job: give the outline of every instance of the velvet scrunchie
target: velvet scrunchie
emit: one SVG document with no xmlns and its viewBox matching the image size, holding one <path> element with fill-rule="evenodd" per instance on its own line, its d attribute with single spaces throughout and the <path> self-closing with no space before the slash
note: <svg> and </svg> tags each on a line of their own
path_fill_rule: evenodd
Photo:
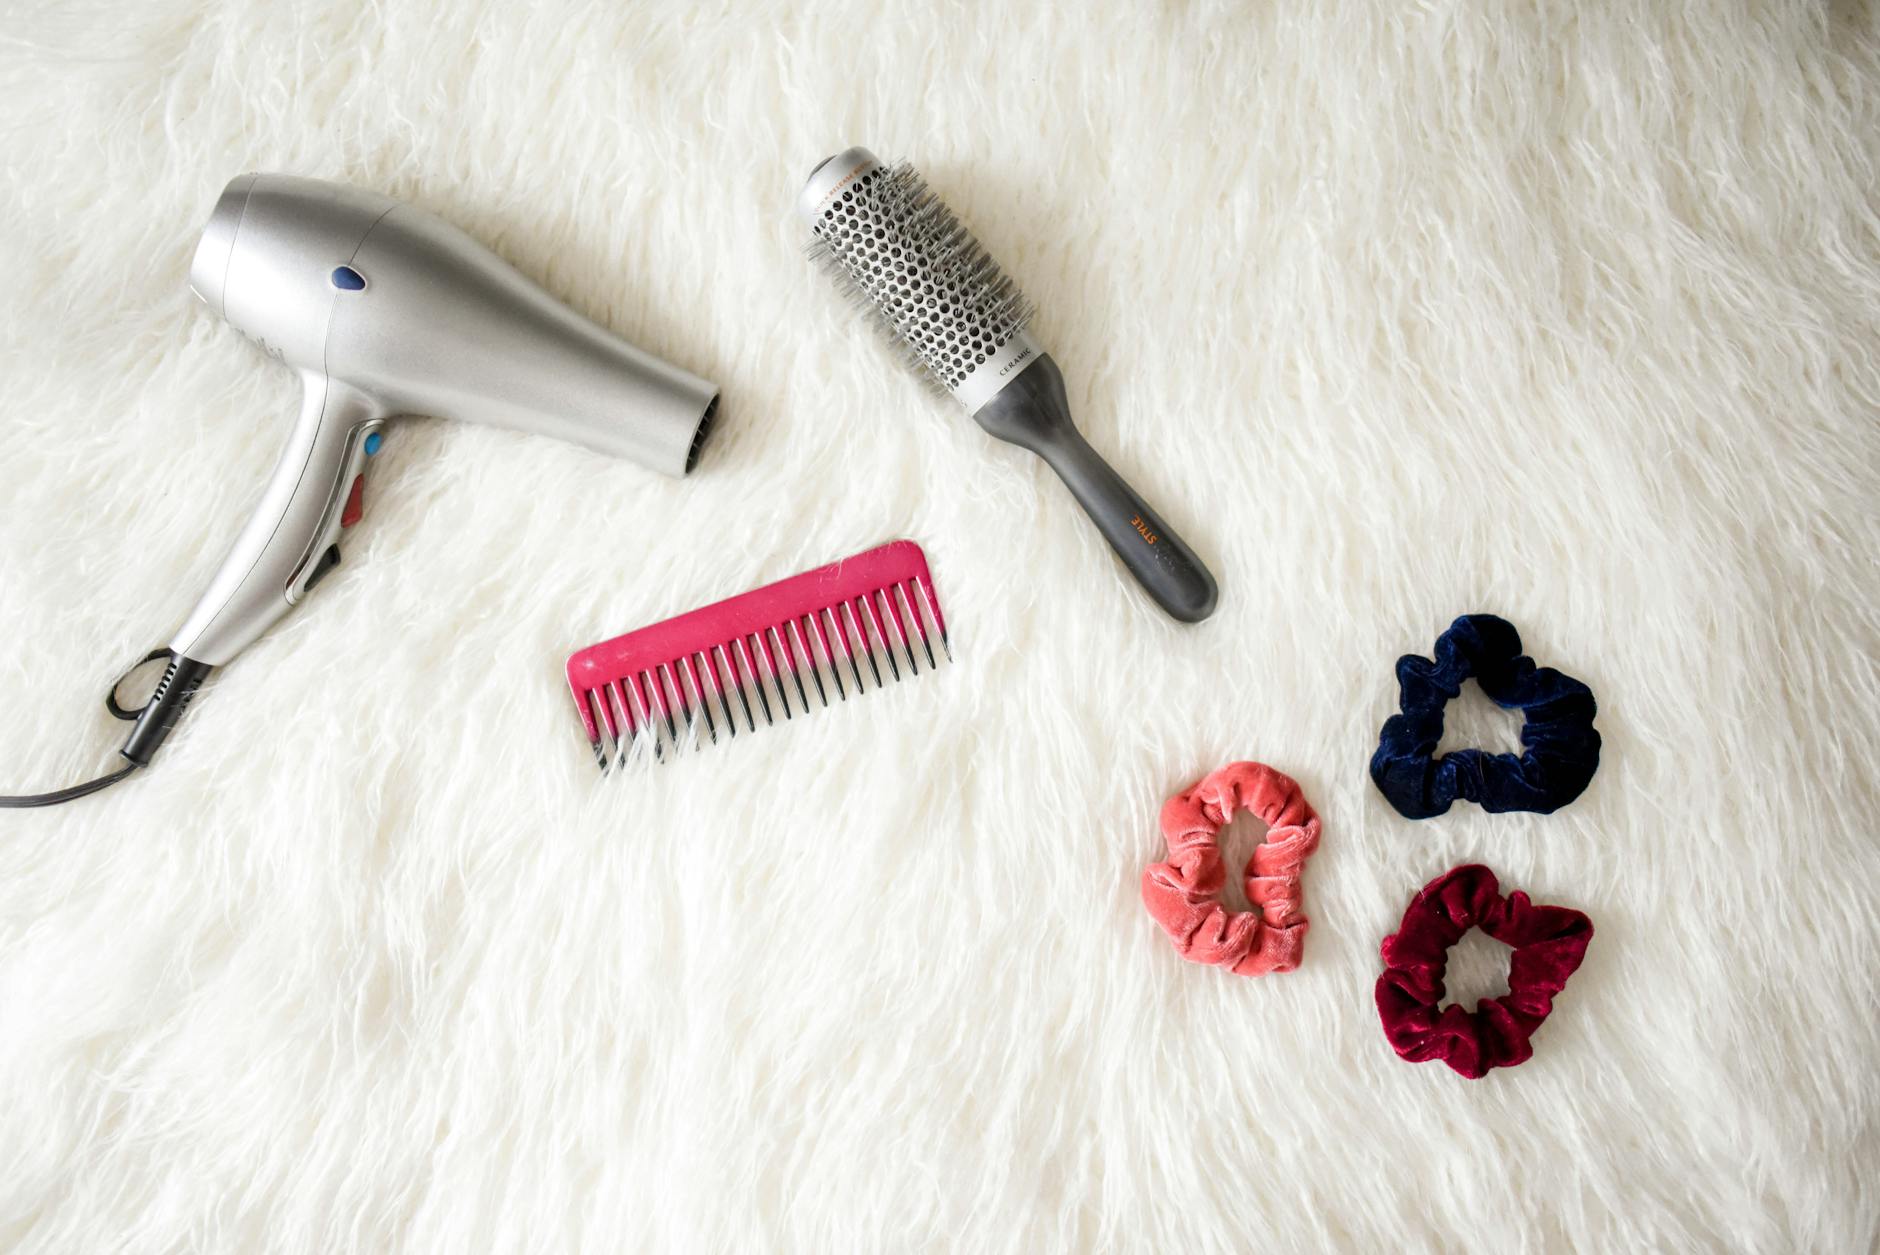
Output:
<svg viewBox="0 0 1880 1255">
<path fill-rule="evenodd" d="M 1588 686 L 1551 668 L 1538 668 L 1523 652 L 1514 625 L 1494 615 L 1460 616 L 1436 642 L 1433 660 L 1407 654 L 1397 662 L 1401 713 L 1386 720 L 1369 771 L 1384 797 L 1405 817 L 1418 820 L 1443 814 L 1457 797 L 1476 802 L 1489 812 L 1524 811 L 1549 813 L 1573 801 L 1584 791 L 1597 769 L 1601 740 L 1592 723 L 1597 705 Z M 1522 755 L 1466 749 L 1434 758 L 1444 727 L 1443 708 L 1473 675 L 1486 695 L 1501 706 L 1523 710 Z"/>
<path fill-rule="evenodd" d="M 1413 1063 L 1439 1059 L 1466 1078 L 1479 1079 L 1491 1068 L 1516 1066 L 1532 1056 L 1531 1035 L 1550 1013 L 1553 1000 L 1581 964 L 1594 929 L 1582 912 L 1558 906 L 1533 904 L 1522 891 L 1501 898 L 1495 873 L 1480 865 L 1464 865 L 1444 874 L 1421 889 L 1406 910 L 1399 931 L 1384 940 L 1380 950 L 1386 967 L 1375 986 L 1375 998 L 1387 1039 L 1400 1057 Z M 1472 1014 L 1455 1005 L 1439 1010 L 1448 951 L 1472 926 L 1513 947 L 1506 995 L 1480 1001 Z"/>
<path fill-rule="evenodd" d="M 1309 920 L 1302 914 L 1301 871 L 1320 838 L 1321 823 L 1294 780 L 1262 763 L 1238 762 L 1219 769 L 1165 803 L 1160 819 L 1170 858 L 1147 867 L 1140 882 L 1143 902 L 1184 958 L 1250 976 L 1294 970 L 1299 964 Z M 1264 841 L 1254 849 L 1244 875 L 1245 894 L 1254 911 L 1230 913 L 1218 899 L 1226 876 L 1217 836 L 1236 812 L 1251 811 L 1270 825 Z"/>
</svg>

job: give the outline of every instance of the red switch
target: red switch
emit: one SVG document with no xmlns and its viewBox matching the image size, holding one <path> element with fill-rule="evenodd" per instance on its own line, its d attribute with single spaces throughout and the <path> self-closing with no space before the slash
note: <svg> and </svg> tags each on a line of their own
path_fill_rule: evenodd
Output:
<svg viewBox="0 0 1880 1255">
<path fill-rule="evenodd" d="M 340 524 L 342 529 L 350 527 L 360 521 L 363 515 L 363 473 L 355 477 L 341 515 Z"/>
</svg>

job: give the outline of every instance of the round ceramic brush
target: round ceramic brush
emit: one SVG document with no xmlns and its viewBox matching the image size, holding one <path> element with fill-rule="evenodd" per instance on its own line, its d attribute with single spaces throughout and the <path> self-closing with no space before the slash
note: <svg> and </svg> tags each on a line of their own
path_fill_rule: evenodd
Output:
<svg viewBox="0 0 1880 1255">
<path fill-rule="evenodd" d="M 866 149 L 852 148 L 822 163 L 810 177 L 797 206 L 816 237 L 811 251 L 877 320 L 919 371 L 961 403 L 988 433 L 1040 455 L 1058 474 L 1129 570 L 1168 614 L 1183 622 L 1197 622 L 1212 613 L 1218 596 L 1214 579 L 1190 549 L 1084 439 L 1072 421 L 1060 370 L 1025 330 L 1033 309 L 1007 276 L 908 164 L 886 168 Z"/>
</svg>

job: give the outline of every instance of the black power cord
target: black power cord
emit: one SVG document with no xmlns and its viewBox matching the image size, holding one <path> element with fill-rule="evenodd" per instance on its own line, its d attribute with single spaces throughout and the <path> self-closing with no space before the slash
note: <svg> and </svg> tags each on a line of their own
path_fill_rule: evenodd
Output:
<svg viewBox="0 0 1880 1255">
<path fill-rule="evenodd" d="M 0 808 L 33 808 L 57 805 L 90 795 L 124 779 L 138 769 L 141 764 L 129 763 L 120 770 L 87 782 L 52 792 L 30 795 L 8 796 L 0 795 Z"/>
<path fill-rule="evenodd" d="M 194 692 L 212 668 L 207 665 L 177 656 L 167 648 L 153 651 L 126 670 L 106 696 L 105 703 L 112 716 L 136 725 L 121 753 L 127 764 L 117 771 L 83 783 L 47 793 L 11 796 L 0 795 L 0 809 L 45 807 L 62 804 L 93 794 L 122 780 L 147 763 L 188 704 Z M 127 709 L 118 702 L 117 692 L 127 678 L 141 667 L 159 659 L 170 660 L 153 693 L 141 708 Z"/>
</svg>

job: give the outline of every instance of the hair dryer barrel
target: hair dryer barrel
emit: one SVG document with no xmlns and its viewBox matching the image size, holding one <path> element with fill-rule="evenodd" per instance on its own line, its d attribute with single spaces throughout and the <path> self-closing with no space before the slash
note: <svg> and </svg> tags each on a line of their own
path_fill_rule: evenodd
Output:
<svg viewBox="0 0 1880 1255">
<path fill-rule="evenodd" d="M 335 317 L 327 347 L 328 370 L 382 399 L 391 411 L 430 414 L 542 434 L 628 459 L 667 475 L 683 476 L 695 461 L 717 392 L 712 384 L 642 350 L 565 306 L 457 229 L 421 211 L 402 206 L 389 211 L 364 239 L 352 264 L 368 286 L 337 298 L 341 304 L 382 299 L 386 308 L 375 317 Z"/>
<path fill-rule="evenodd" d="M 336 381 L 371 399 L 384 414 L 427 414 L 550 435 L 678 477 L 688 470 L 705 433 L 717 391 L 712 384 L 641 350 L 571 310 L 463 232 L 423 210 L 362 189 L 294 176 L 248 174 L 229 183 L 202 234 L 191 268 L 191 286 L 206 303 L 287 366 Z"/>
</svg>

